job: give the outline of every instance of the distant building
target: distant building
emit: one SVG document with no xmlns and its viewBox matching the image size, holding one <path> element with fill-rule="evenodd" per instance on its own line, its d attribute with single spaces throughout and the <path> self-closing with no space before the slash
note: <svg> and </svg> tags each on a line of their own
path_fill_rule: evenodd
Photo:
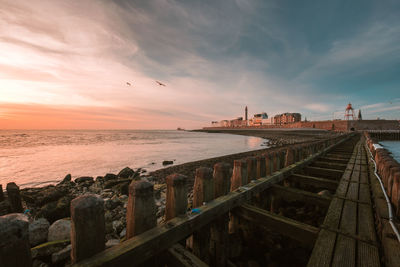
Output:
<svg viewBox="0 0 400 267">
<path fill-rule="evenodd" d="M 251 121 L 250 125 L 257 126 L 263 125 L 268 123 L 267 122 L 268 117 L 267 113 L 263 112 L 264 113 L 255 114 L 251 120 Z"/>
<path fill-rule="evenodd" d="M 282 113 L 284 114 L 279 114 L 274 116 L 274 124 L 278 125 L 287 124 L 298 122 L 302 121 L 301 120 L 301 114 L 299 113 Z"/>
</svg>

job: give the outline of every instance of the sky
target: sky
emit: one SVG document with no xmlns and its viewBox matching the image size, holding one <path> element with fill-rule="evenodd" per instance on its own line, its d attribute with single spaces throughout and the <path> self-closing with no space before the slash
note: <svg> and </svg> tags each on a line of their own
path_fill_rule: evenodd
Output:
<svg viewBox="0 0 400 267">
<path fill-rule="evenodd" d="M 396 0 L 311 1 L 265 0 L 182 1 L 172 0 L 113 1 L 91 0 L 74 1 L 70 0 L 0 0 L 0 129 L 174 129 L 178 127 L 189 129 L 209 126 L 212 121 L 244 116 L 244 107 L 248 106 L 250 114 L 265 112 L 270 116 L 285 112 L 299 112 L 309 120 L 342 119 L 346 105 L 351 102 L 357 114 L 360 108 L 364 119 L 400 119 L 400 2 Z M 166 85 L 161 87 L 156 80 Z"/>
</svg>

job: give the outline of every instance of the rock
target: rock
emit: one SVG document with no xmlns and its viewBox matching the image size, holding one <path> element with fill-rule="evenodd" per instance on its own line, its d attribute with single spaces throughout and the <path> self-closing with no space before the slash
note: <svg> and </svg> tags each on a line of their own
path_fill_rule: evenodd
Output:
<svg viewBox="0 0 400 267">
<path fill-rule="evenodd" d="M 120 244 L 120 240 L 116 239 L 111 239 L 107 241 L 105 245 L 106 246 L 106 250 L 107 249 L 116 245 L 119 245 Z"/>
<path fill-rule="evenodd" d="M 130 183 L 131 180 L 129 179 L 115 179 L 117 180 L 112 180 L 105 182 L 104 187 L 105 189 L 109 189 L 121 183 Z"/>
<path fill-rule="evenodd" d="M 13 182 L 9 183 L 8 183 L 6 187 L 8 199 L 9 203 L 10 203 L 11 211 L 17 213 L 22 213 L 23 211 L 22 203 L 21 201 L 20 188 Z"/>
<path fill-rule="evenodd" d="M 69 245 L 63 249 L 59 251 L 52 254 L 52 262 L 53 264 L 65 261 L 69 259 L 70 258 L 71 250 L 72 247 L 71 244 Z"/>
<path fill-rule="evenodd" d="M 114 221 L 112 222 L 113 230 L 118 234 L 122 231 L 123 227 L 123 223 L 120 221 Z"/>
<path fill-rule="evenodd" d="M 67 174 L 64 179 L 63 179 L 61 183 L 67 183 L 71 182 L 71 177 L 72 179 L 71 174 Z"/>
<path fill-rule="evenodd" d="M 59 240 L 68 240 L 70 239 L 71 225 L 71 221 L 68 219 L 60 219 L 52 224 L 49 228 L 48 236 L 48 240 L 49 242 Z"/>
<path fill-rule="evenodd" d="M 121 239 L 125 237 L 126 235 L 126 226 L 120 233 L 120 237 Z"/>
<path fill-rule="evenodd" d="M 32 247 L 42 243 L 45 243 L 47 241 L 49 226 L 50 228 L 50 223 L 44 218 L 39 218 L 31 223 L 29 226 L 29 240 Z"/>
<path fill-rule="evenodd" d="M 123 203 L 118 199 L 112 199 L 106 198 L 108 199 L 104 199 L 104 206 L 106 210 L 112 210 L 116 208 L 117 207 Z"/>
<path fill-rule="evenodd" d="M 105 182 L 111 180 L 117 179 L 118 177 L 117 175 L 109 173 L 108 173 L 104 176 L 104 180 Z"/>
<path fill-rule="evenodd" d="M 173 161 L 168 160 L 164 160 L 162 163 L 162 165 L 165 165 L 163 166 L 168 165 L 174 164 L 173 163 Z"/>
<path fill-rule="evenodd" d="M 78 184 L 85 182 L 92 182 L 93 184 L 94 180 L 93 177 L 89 177 L 83 176 L 85 177 L 80 177 L 75 179 L 75 183 L 79 183 Z"/>
<path fill-rule="evenodd" d="M 30 266 L 31 264 L 30 254 L 29 233 L 29 225 L 28 218 L 26 215 L 19 213 L 14 213 L 0 217 L 0 266 L 15 266 L 18 260 L 18 266 Z"/>
<path fill-rule="evenodd" d="M 67 187 L 61 187 L 49 186 L 39 191 L 35 190 L 27 191 L 23 191 L 22 194 L 23 199 L 27 202 L 38 206 L 42 206 L 48 203 L 59 200 L 59 199 L 68 194 L 69 191 Z"/>
<path fill-rule="evenodd" d="M 116 193 L 125 195 L 129 194 L 129 187 L 130 181 L 126 181 L 128 182 L 121 183 L 116 185 L 112 188 Z"/>
<path fill-rule="evenodd" d="M 37 217 L 43 217 L 47 219 L 50 223 L 52 223 L 57 220 L 70 216 L 70 203 L 72 199 L 72 196 L 66 195 L 68 196 L 63 197 L 57 201 L 51 202 L 42 207 L 39 211 L 37 215 Z"/>
<path fill-rule="evenodd" d="M 132 177 L 135 173 L 131 168 L 127 167 L 125 167 L 125 168 L 121 170 L 118 174 L 118 177 L 123 178 L 128 178 Z"/>
<path fill-rule="evenodd" d="M 36 260 L 33 260 L 32 265 L 32 267 L 46 267 L 50 266 L 46 263 L 38 259 L 34 259 Z"/>
<path fill-rule="evenodd" d="M 38 258 L 43 258 L 51 256 L 52 254 L 61 250 L 67 246 L 70 242 L 69 240 L 58 240 L 56 241 L 48 242 L 37 246 L 31 249 L 32 257 L 33 259 Z"/>
<path fill-rule="evenodd" d="M 332 193 L 331 195 L 330 191 L 326 190 L 321 190 L 323 191 L 318 192 L 318 195 L 328 197 L 332 197 Z"/>
</svg>

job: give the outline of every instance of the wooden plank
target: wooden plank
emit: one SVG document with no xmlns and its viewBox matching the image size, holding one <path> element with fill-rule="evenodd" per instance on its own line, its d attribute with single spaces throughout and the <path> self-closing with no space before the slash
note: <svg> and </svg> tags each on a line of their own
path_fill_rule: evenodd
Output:
<svg viewBox="0 0 400 267">
<path fill-rule="evenodd" d="M 337 186 L 336 194 L 338 197 L 342 197 L 343 198 L 346 196 L 349 183 L 348 181 L 342 179 L 339 183 L 338 188 Z"/>
<path fill-rule="evenodd" d="M 311 166 L 323 168 L 333 169 L 340 170 L 345 170 L 347 165 L 347 163 L 345 164 L 341 163 L 329 162 L 325 162 L 317 160 L 317 161 L 312 164 Z"/>
<path fill-rule="evenodd" d="M 371 198 L 370 194 L 371 194 L 369 189 L 369 185 L 367 184 L 360 184 L 359 193 L 359 200 L 363 202 L 371 203 Z"/>
<path fill-rule="evenodd" d="M 379 249 L 376 247 L 361 241 L 357 241 L 357 266 L 362 267 L 380 267 Z"/>
<path fill-rule="evenodd" d="M 165 252 L 165 259 L 168 266 L 187 267 L 205 267 L 209 266 L 193 254 L 187 250 L 181 245 L 180 244 L 176 244 Z"/>
<path fill-rule="evenodd" d="M 308 248 L 312 248 L 313 247 L 319 231 L 319 229 L 313 226 L 306 224 L 300 222 L 286 217 L 277 215 L 251 205 L 244 204 L 234 209 L 233 212 L 235 215 L 258 225 L 259 226 L 269 229 L 300 242 Z"/>
<path fill-rule="evenodd" d="M 291 187 L 286 187 L 278 185 L 272 185 L 270 189 L 267 191 L 269 191 L 274 195 L 276 195 L 281 196 L 284 201 L 291 202 L 298 201 L 306 203 L 318 205 L 324 207 L 328 207 L 330 203 L 331 199 L 330 197 L 323 196 L 313 193 L 307 191 L 301 190 Z"/>
<path fill-rule="evenodd" d="M 353 200 L 358 200 L 358 192 L 359 184 L 357 183 L 349 183 L 348 192 L 347 190 L 346 198 Z"/>
<path fill-rule="evenodd" d="M 323 224 L 326 227 L 332 229 L 338 229 L 339 227 L 341 216 L 344 201 L 343 199 L 339 199 L 334 197 L 332 200 Z"/>
<path fill-rule="evenodd" d="M 308 166 L 305 169 L 306 174 L 307 174 L 311 176 L 331 178 L 337 180 L 342 177 L 343 173 L 343 171 L 331 169 Z"/>
<path fill-rule="evenodd" d="M 339 234 L 337 238 L 337 240 L 332 263 L 332 267 L 341 267 L 345 266 L 347 267 L 351 267 L 355 266 L 356 254 L 356 240 Z"/>
<path fill-rule="evenodd" d="M 358 234 L 361 239 L 363 239 L 372 241 L 376 241 L 375 227 L 374 220 L 374 219 L 371 206 L 364 204 L 358 204 Z"/>
<path fill-rule="evenodd" d="M 357 203 L 345 200 L 343 208 L 340 225 L 339 229 L 343 231 L 345 233 L 354 234 L 352 235 L 356 234 L 357 220 Z"/>
<path fill-rule="evenodd" d="M 346 159 L 331 158 L 329 157 L 321 157 L 317 159 L 320 161 L 329 162 L 333 162 L 347 164 L 348 162 L 348 160 Z"/>
<path fill-rule="evenodd" d="M 318 188 L 325 188 L 331 190 L 336 190 L 337 186 L 338 186 L 338 182 L 333 180 L 321 178 L 298 174 L 294 174 L 287 178 L 293 181 L 294 181 L 303 186 L 310 186 Z"/>
<path fill-rule="evenodd" d="M 308 263 L 307 266 L 310 267 L 327 267 L 331 266 L 331 262 L 332 256 L 334 250 L 336 237 L 336 233 L 325 230 L 322 229 L 319 234 L 313 250 Z"/>
<path fill-rule="evenodd" d="M 400 266 L 400 244 L 396 238 L 396 237 L 390 225 L 388 220 L 383 219 L 382 222 L 383 227 L 382 236 L 382 242 L 383 250 L 385 261 L 385 266 L 390 267 L 396 267 Z"/>
</svg>

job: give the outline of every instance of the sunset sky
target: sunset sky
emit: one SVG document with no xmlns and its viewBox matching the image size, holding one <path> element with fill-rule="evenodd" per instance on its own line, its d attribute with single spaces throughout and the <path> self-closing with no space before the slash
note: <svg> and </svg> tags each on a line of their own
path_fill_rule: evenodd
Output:
<svg viewBox="0 0 400 267">
<path fill-rule="evenodd" d="M 166 0 L 133 1 L 69 0 L 0 0 L 0 129 L 153 129 L 196 128 L 209 125 L 212 120 L 232 119 L 243 114 L 244 107 L 248 105 L 250 114 L 266 112 L 270 115 L 285 112 L 299 112 L 308 119 L 323 120 L 342 117 L 347 103 L 351 102 L 357 111 L 361 108 L 364 118 L 400 119 L 400 0 L 305 1 L 265 0 L 182 1 Z M 159 86 L 155 80 L 161 81 L 167 86 Z"/>
</svg>

